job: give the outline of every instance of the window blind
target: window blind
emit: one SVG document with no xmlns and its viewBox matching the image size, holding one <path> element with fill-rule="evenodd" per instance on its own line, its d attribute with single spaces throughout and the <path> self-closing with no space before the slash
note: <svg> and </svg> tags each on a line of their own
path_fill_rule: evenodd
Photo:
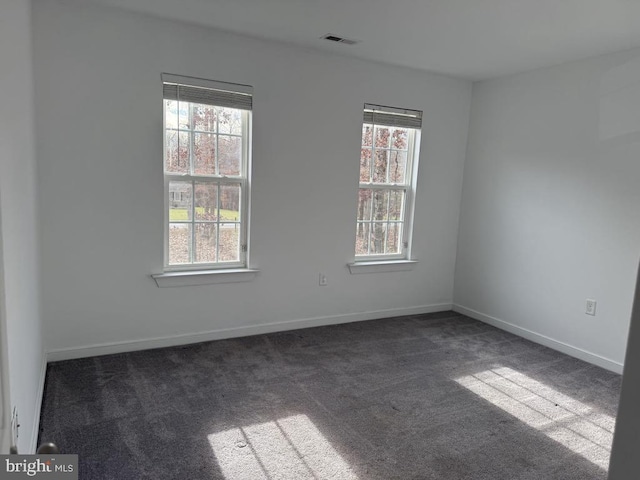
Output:
<svg viewBox="0 0 640 480">
<path fill-rule="evenodd" d="M 244 110 L 252 110 L 252 87 L 245 85 L 236 84 L 206 80 L 197 78 L 164 74 L 162 75 L 163 87 L 163 98 L 165 99 L 211 105 Z"/>
<path fill-rule="evenodd" d="M 396 108 L 370 104 L 365 104 L 363 118 L 364 123 L 388 126 L 408 128 L 420 129 L 422 125 L 422 111 Z"/>
</svg>

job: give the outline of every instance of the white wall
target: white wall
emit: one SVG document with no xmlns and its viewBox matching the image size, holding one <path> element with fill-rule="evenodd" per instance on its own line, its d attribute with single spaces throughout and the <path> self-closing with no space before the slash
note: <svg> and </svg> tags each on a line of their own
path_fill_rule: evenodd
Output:
<svg viewBox="0 0 640 480">
<path fill-rule="evenodd" d="M 454 300 L 460 310 L 617 371 L 624 359 L 637 263 L 640 252 L 640 83 L 640 49 L 474 84 L 461 214 Z M 586 298 L 598 300 L 596 317 L 584 315 Z"/>
<path fill-rule="evenodd" d="M 255 326 L 318 317 L 339 317 L 307 322 L 331 322 L 398 313 L 448 308 L 452 299 L 457 230 L 471 91 L 471 83 L 442 76 L 321 53 L 66 0 L 35 1 L 34 28 L 39 174 L 42 216 L 43 268 L 43 314 L 46 321 L 46 346 L 57 351 L 92 345 Z M 262 272 L 250 283 L 159 289 L 149 275 L 162 270 L 163 226 L 161 71 L 254 85 L 253 200 L 251 231 L 252 264 Z M 365 102 L 421 109 L 425 114 L 415 227 L 415 252 L 420 264 L 412 271 L 351 276 L 345 264 L 352 258 L 362 109 Z M 329 286 L 318 287 L 319 271 L 328 274 Z M 60 352 L 55 358 L 106 351 Z"/>
<path fill-rule="evenodd" d="M 36 441 L 43 376 L 43 355 L 40 310 L 38 234 L 33 118 L 33 85 L 30 4 L 29 0 L 4 0 L 0 6 L 0 90 L 4 92 L 0 104 L 0 181 L 1 253 L 4 270 L 4 298 L 0 298 L 4 305 L 8 352 L 2 357 L 8 361 L 9 373 L 10 405 L 18 408 L 20 426 L 19 452 L 30 453 Z"/>
<path fill-rule="evenodd" d="M 637 449 L 640 438 L 640 417 L 638 413 L 638 406 L 640 402 L 640 271 L 639 269 L 626 357 L 625 361 L 623 382 L 620 403 L 617 418 L 608 479 L 613 480 L 629 480 L 637 478 L 640 467 L 640 459 Z"/>
</svg>

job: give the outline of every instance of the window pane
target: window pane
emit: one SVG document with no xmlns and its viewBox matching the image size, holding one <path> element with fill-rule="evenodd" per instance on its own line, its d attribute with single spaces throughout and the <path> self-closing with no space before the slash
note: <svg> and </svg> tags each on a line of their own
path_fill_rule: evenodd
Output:
<svg viewBox="0 0 640 480">
<path fill-rule="evenodd" d="M 407 152 L 395 151 L 390 151 L 389 174 L 389 181 L 392 183 L 396 183 L 400 184 L 405 182 L 405 174 L 407 158 Z"/>
<path fill-rule="evenodd" d="M 178 121 L 178 129 L 190 129 L 189 114 L 189 102 L 180 102 L 176 101 L 176 110 Z"/>
<path fill-rule="evenodd" d="M 165 113 L 165 128 L 169 128 L 178 129 L 178 102 L 173 100 L 168 100 L 164 99 Z"/>
<path fill-rule="evenodd" d="M 218 138 L 219 170 L 220 175 L 235 176 L 240 175 L 242 152 L 242 146 L 241 137 L 235 137 L 220 135 Z"/>
<path fill-rule="evenodd" d="M 403 220 L 403 209 L 405 193 L 404 191 L 393 190 L 389 192 L 389 220 Z"/>
<path fill-rule="evenodd" d="M 371 228 L 370 243 L 370 254 L 385 254 L 385 245 L 386 223 L 373 223 Z"/>
<path fill-rule="evenodd" d="M 180 174 L 185 173 L 189 173 L 189 149 L 190 145 L 188 132 L 179 132 L 170 130 L 166 130 L 166 157 L 165 168 L 167 173 L 176 173 Z"/>
<path fill-rule="evenodd" d="M 365 146 L 372 146 L 373 132 L 373 125 L 369 124 L 364 124 L 363 126 L 362 139 L 362 145 Z"/>
<path fill-rule="evenodd" d="M 392 134 L 392 148 L 406 151 L 408 147 L 408 129 L 393 129 Z"/>
<path fill-rule="evenodd" d="M 199 104 L 193 104 L 192 110 L 194 130 L 209 132 L 215 132 L 216 126 L 216 110 L 214 106 Z"/>
<path fill-rule="evenodd" d="M 359 191 L 357 217 L 358 220 L 371 220 L 371 209 L 372 191 L 369 189 L 359 189 Z"/>
<path fill-rule="evenodd" d="M 169 264 L 173 265 L 191 263 L 191 224 L 170 224 L 169 229 Z"/>
<path fill-rule="evenodd" d="M 198 175 L 215 175 L 215 156 L 216 146 L 215 144 L 216 138 L 215 134 L 198 133 L 194 133 L 194 172 Z"/>
<path fill-rule="evenodd" d="M 241 221 L 240 214 L 241 190 L 240 184 L 236 185 L 225 185 L 220 187 L 220 221 Z"/>
<path fill-rule="evenodd" d="M 218 123 L 219 133 L 223 133 L 241 135 L 242 133 L 242 111 L 237 109 L 225 108 L 217 107 L 219 124 Z"/>
<path fill-rule="evenodd" d="M 169 100 L 165 99 L 165 128 L 185 129 L 189 129 L 189 102 L 180 102 L 173 100 Z"/>
<path fill-rule="evenodd" d="M 217 184 L 211 183 L 195 183 L 195 216 L 196 220 L 214 221 L 218 218 L 217 211 L 218 200 L 217 196 L 218 188 Z"/>
<path fill-rule="evenodd" d="M 169 218 L 171 222 L 186 221 L 192 220 L 192 185 L 190 182 L 172 181 L 169 184 Z"/>
<path fill-rule="evenodd" d="M 378 148 L 389 148 L 390 132 L 389 128 L 383 127 L 377 127 L 376 125 L 375 132 L 375 146 Z"/>
<path fill-rule="evenodd" d="M 216 232 L 217 224 L 213 223 L 195 223 L 195 262 L 204 263 L 213 263 L 217 261 L 216 247 L 217 243 L 217 236 Z"/>
<path fill-rule="evenodd" d="M 389 190 L 373 190 L 372 209 L 373 213 L 372 220 L 386 220 L 388 217 L 388 208 Z"/>
<path fill-rule="evenodd" d="M 365 223 L 357 222 L 356 243 L 356 255 L 368 255 L 368 250 L 370 227 L 370 223 Z"/>
<path fill-rule="evenodd" d="M 360 166 L 360 183 L 369 183 L 371 180 L 371 172 L 370 170 L 372 151 L 370 147 L 361 149 Z"/>
<path fill-rule="evenodd" d="M 373 183 L 387 183 L 388 156 L 389 151 L 385 150 L 375 150 L 375 162 L 373 172 Z"/>
<path fill-rule="evenodd" d="M 239 261 L 240 255 L 239 244 L 240 226 L 237 222 L 233 224 L 220 224 L 220 236 L 219 261 L 222 262 Z"/>
<path fill-rule="evenodd" d="M 398 223 L 392 223 L 387 226 L 387 254 L 398 254 L 402 252 L 401 239 L 400 235 L 401 233 L 402 224 Z"/>
</svg>

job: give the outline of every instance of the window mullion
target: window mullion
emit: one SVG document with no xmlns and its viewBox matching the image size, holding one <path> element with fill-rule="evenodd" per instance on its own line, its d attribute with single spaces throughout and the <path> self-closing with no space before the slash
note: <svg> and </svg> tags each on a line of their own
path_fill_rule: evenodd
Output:
<svg viewBox="0 0 640 480">
<path fill-rule="evenodd" d="M 218 107 L 215 107 L 215 125 L 216 123 L 215 131 L 215 163 L 214 161 L 215 171 L 214 169 L 216 175 L 219 176 L 219 119 L 220 111 Z"/>
<path fill-rule="evenodd" d="M 391 191 L 390 189 L 387 193 L 387 199 L 386 212 L 387 220 L 386 224 L 385 239 L 384 252 L 386 255 L 388 248 L 388 242 L 390 223 L 390 205 Z"/>
<path fill-rule="evenodd" d="M 193 125 L 193 105 L 190 103 L 188 103 L 189 107 L 188 116 L 189 128 L 188 132 L 189 138 L 189 173 L 192 177 L 195 171 L 194 168 L 194 134 L 192 129 Z"/>
<path fill-rule="evenodd" d="M 196 234 L 195 211 L 196 194 L 195 189 L 195 180 L 193 179 L 195 171 L 194 165 L 195 161 L 194 149 L 195 145 L 195 135 L 193 131 L 194 122 L 193 117 L 193 104 L 189 102 L 188 114 L 189 148 L 189 169 L 191 180 L 192 189 L 191 194 L 192 195 L 191 202 L 191 242 L 190 263 L 194 264 L 197 257 L 196 252 Z"/>
<path fill-rule="evenodd" d="M 164 207 L 165 211 L 164 213 L 165 217 L 164 226 L 164 264 L 168 265 L 170 260 L 169 255 L 169 245 L 170 223 L 170 204 L 169 181 L 165 176 L 164 189 L 165 194 L 164 197 Z M 165 149 L 166 152 L 166 146 Z"/>
<path fill-rule="evenodd" d="M 166 129 L 167 131 L 178 132 L 191 132 L 195 133 L 212 134 L 216 132 L 214 132 L 205 130 L 201 130 L 194 128 L 193 129 L 189 128 L 185 129 L 186 128 L 177 128 L 167 127 Z M 241 134 L 225 133 L 224 133 L 225 136 L 240 138 L 243 136 Z"/>
<path fill-rule="evenodd" d="M 217 182 L 218 188 L 217 202 L 216 211 L 216 254 L 215 261 L 220 263 L 220 216 L 221 196 L 222 192 L 221 188 L 222 186 L 220 181 Z"/>
<path fill-rule="evenodd" d="M 403 184 L 369 184 L 363 183 L 358 186 L 363 189 L 380 190 L 407 190 L 410 186 Z"/>
<path fill-rule="evenodd" d="M 371 150 L 370 173 L 370 181 L 373 182 L 374 174 L 375 157 L 376 149 L 375 150 L 376 132 L 377 134 L 376 128 L 377 128 L 375 124 L 372 124 L 372 140 Z"/>
<path fill-rule="evenodd" d="M 371 193 L 369 200 L 369 204 L 368 225 L 368 229 L 367 250 L 367 254 L 370 255 L 371 253 L 371 243 L 373 227 L 373 192 L 371 189 L 370 193 Z"/>
<path fill-rule="evenodd" d="M 402 231 L 402 241 L 404 245 L 405 239 L 405 225 L 407 225 L 409 210 L 408 205 L 411 200 L 412 202 L 411 194 L 409 190 L 405 190 L 401 213 L 401 217 L 403 222 Z"/>
<path fill-rule="evenodd" d="M 174 175 L 170 174 L 165 174 L 166 178 L 172 181 L 187 181 L 194 180 L 205 183 L 207 182 L 216 183 L 217 181 L 221 181 L 228 184 L 236 183 L 243 183 L 246 179 L 239 177 L 225 176 L 219 177 L 215 176 L 195 175 L 190 175 L 186 174 L 182 175 L 178 174 Z"/>
<path fill-rule="evenodd" d="M 191 252 L 190 259 L 191 263 L 195 263 L 195 259 L 197 258 L 196 253 L 196 228 L 195 217 L 196 219 L 195 212 L 196 212 L 195 207 L 196 200 L 195 187 L 195 181 L 191 181 L 192 185 L 191 218 Z"/>
</svg>

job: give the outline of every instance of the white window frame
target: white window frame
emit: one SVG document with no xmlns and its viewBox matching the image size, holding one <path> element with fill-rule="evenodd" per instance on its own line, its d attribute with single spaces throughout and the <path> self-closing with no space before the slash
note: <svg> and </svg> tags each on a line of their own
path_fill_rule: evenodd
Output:
<svg viewBox="0 0 640 480">
<path fill-rule="evenodd" d="M 241 171 L 239 176 L 212 175 L 199 175 L 193 174 L 193 134 L 199 132 L 190 126 L 190 146 L 189 150 L 190 160 L 190 174 L 166 173 L 167 138 L 165 98 L 163 94 L 163 161 L 164 197 L 164 272 L 178 272 L 192 273 L 212 271 L 222 272 L 227 271 L 234 273 L 247 268 L 249 264 L 249 222 L 251 157 L 252 115 L 251 110 L 242 109 L 242 154 Z M 195 217 L 195 182 L 204 183 L 218 184 L 218 209 L 220 200 L 220 187 L 227 185 L 240 185 L 241 192 L 240 196 L 239 249 L 239 260 L 234 262 L 219 262 L 207 263 L 203 262 L 184 264 L 169 264 L 169 232 L 171 223 L 182 223 L 191 225 L 191 250 L 192 260 L 195 255 L 195 226 L 198 222 Z M 171 201 L 169 187 L 171 181 L 192 182 L 191 220 L 182 222 L 170 222 L 170 207 Z M 190 77 L 162 74 L 163 84 L 174 83 L 181 85 L 233 92 L 238 91 L 244 93 L 251 91 L 251 87 Z M 216 230 L 217 240 L 216 244 L 219 249 L 220 223 L 235 223 L 221 221 L 219 215 L 216 221 L 201 223 L 214 223 L 218 226 Z M 197 103 L 189 101 L 189 115 L 191 119 L 191 105 Z M 231 108 L 227 105 L 216 105 L 210 102 L 210 105 Z M 212 132 L 200 132 L 210 134 Z"/>
<path fill-rule="evenodd" d="M 399 232 L 402 247 L 399 253 L 393 254 L 378 254 L 354 255 L 354 261 L 350 266 L 352 273 L 361 273 L 354 266 L 368 264 L 385 264 L 402 263 L 406 267 L 411 264 L 411 254 L 418 168 L 421 139 L 421 126 L 422 112 L 414 110 L 401 109 L 377 105 L 365 104 L 362 128 L 368 125 L 372 125 L 371 166 L 372 171 L 375 163 L 375 130 L 377 126 L 389 128 L 404 128 L 408 130 L 407 161 L 405 168 L 404 183 L 373 183 L 373 174 L 370 175 L 371 182 L 365 183 L 359 181 L 358 192 L 363 189 L 370 190 L 383 190 L 388 191 L 399 190 L 404 192 L 404 203 L 400 221 L 386 221 L 387 225 L 395 223 L 403 225 Z M 375 222 L 372 219 L 364 222 L 358 219 L 356 209 L 356 240 L 359 224 L 369 224 L 369 235 L 371 235 L 371 228 Z M 371 237 L 369 237 L 367 252 L 371 251 Z M 390 146 L 383 150 L 393 151 L 390 138 Z M 380 271 L 390 271 L 398 269 L 391 268 Z M 360 145 L 361 149 L 365 148 L 361 139 Z M 385 234 L 385 246 L 387 241 Z M 388 210 L 390 199 L 387 204 Z"/>
</svg>

